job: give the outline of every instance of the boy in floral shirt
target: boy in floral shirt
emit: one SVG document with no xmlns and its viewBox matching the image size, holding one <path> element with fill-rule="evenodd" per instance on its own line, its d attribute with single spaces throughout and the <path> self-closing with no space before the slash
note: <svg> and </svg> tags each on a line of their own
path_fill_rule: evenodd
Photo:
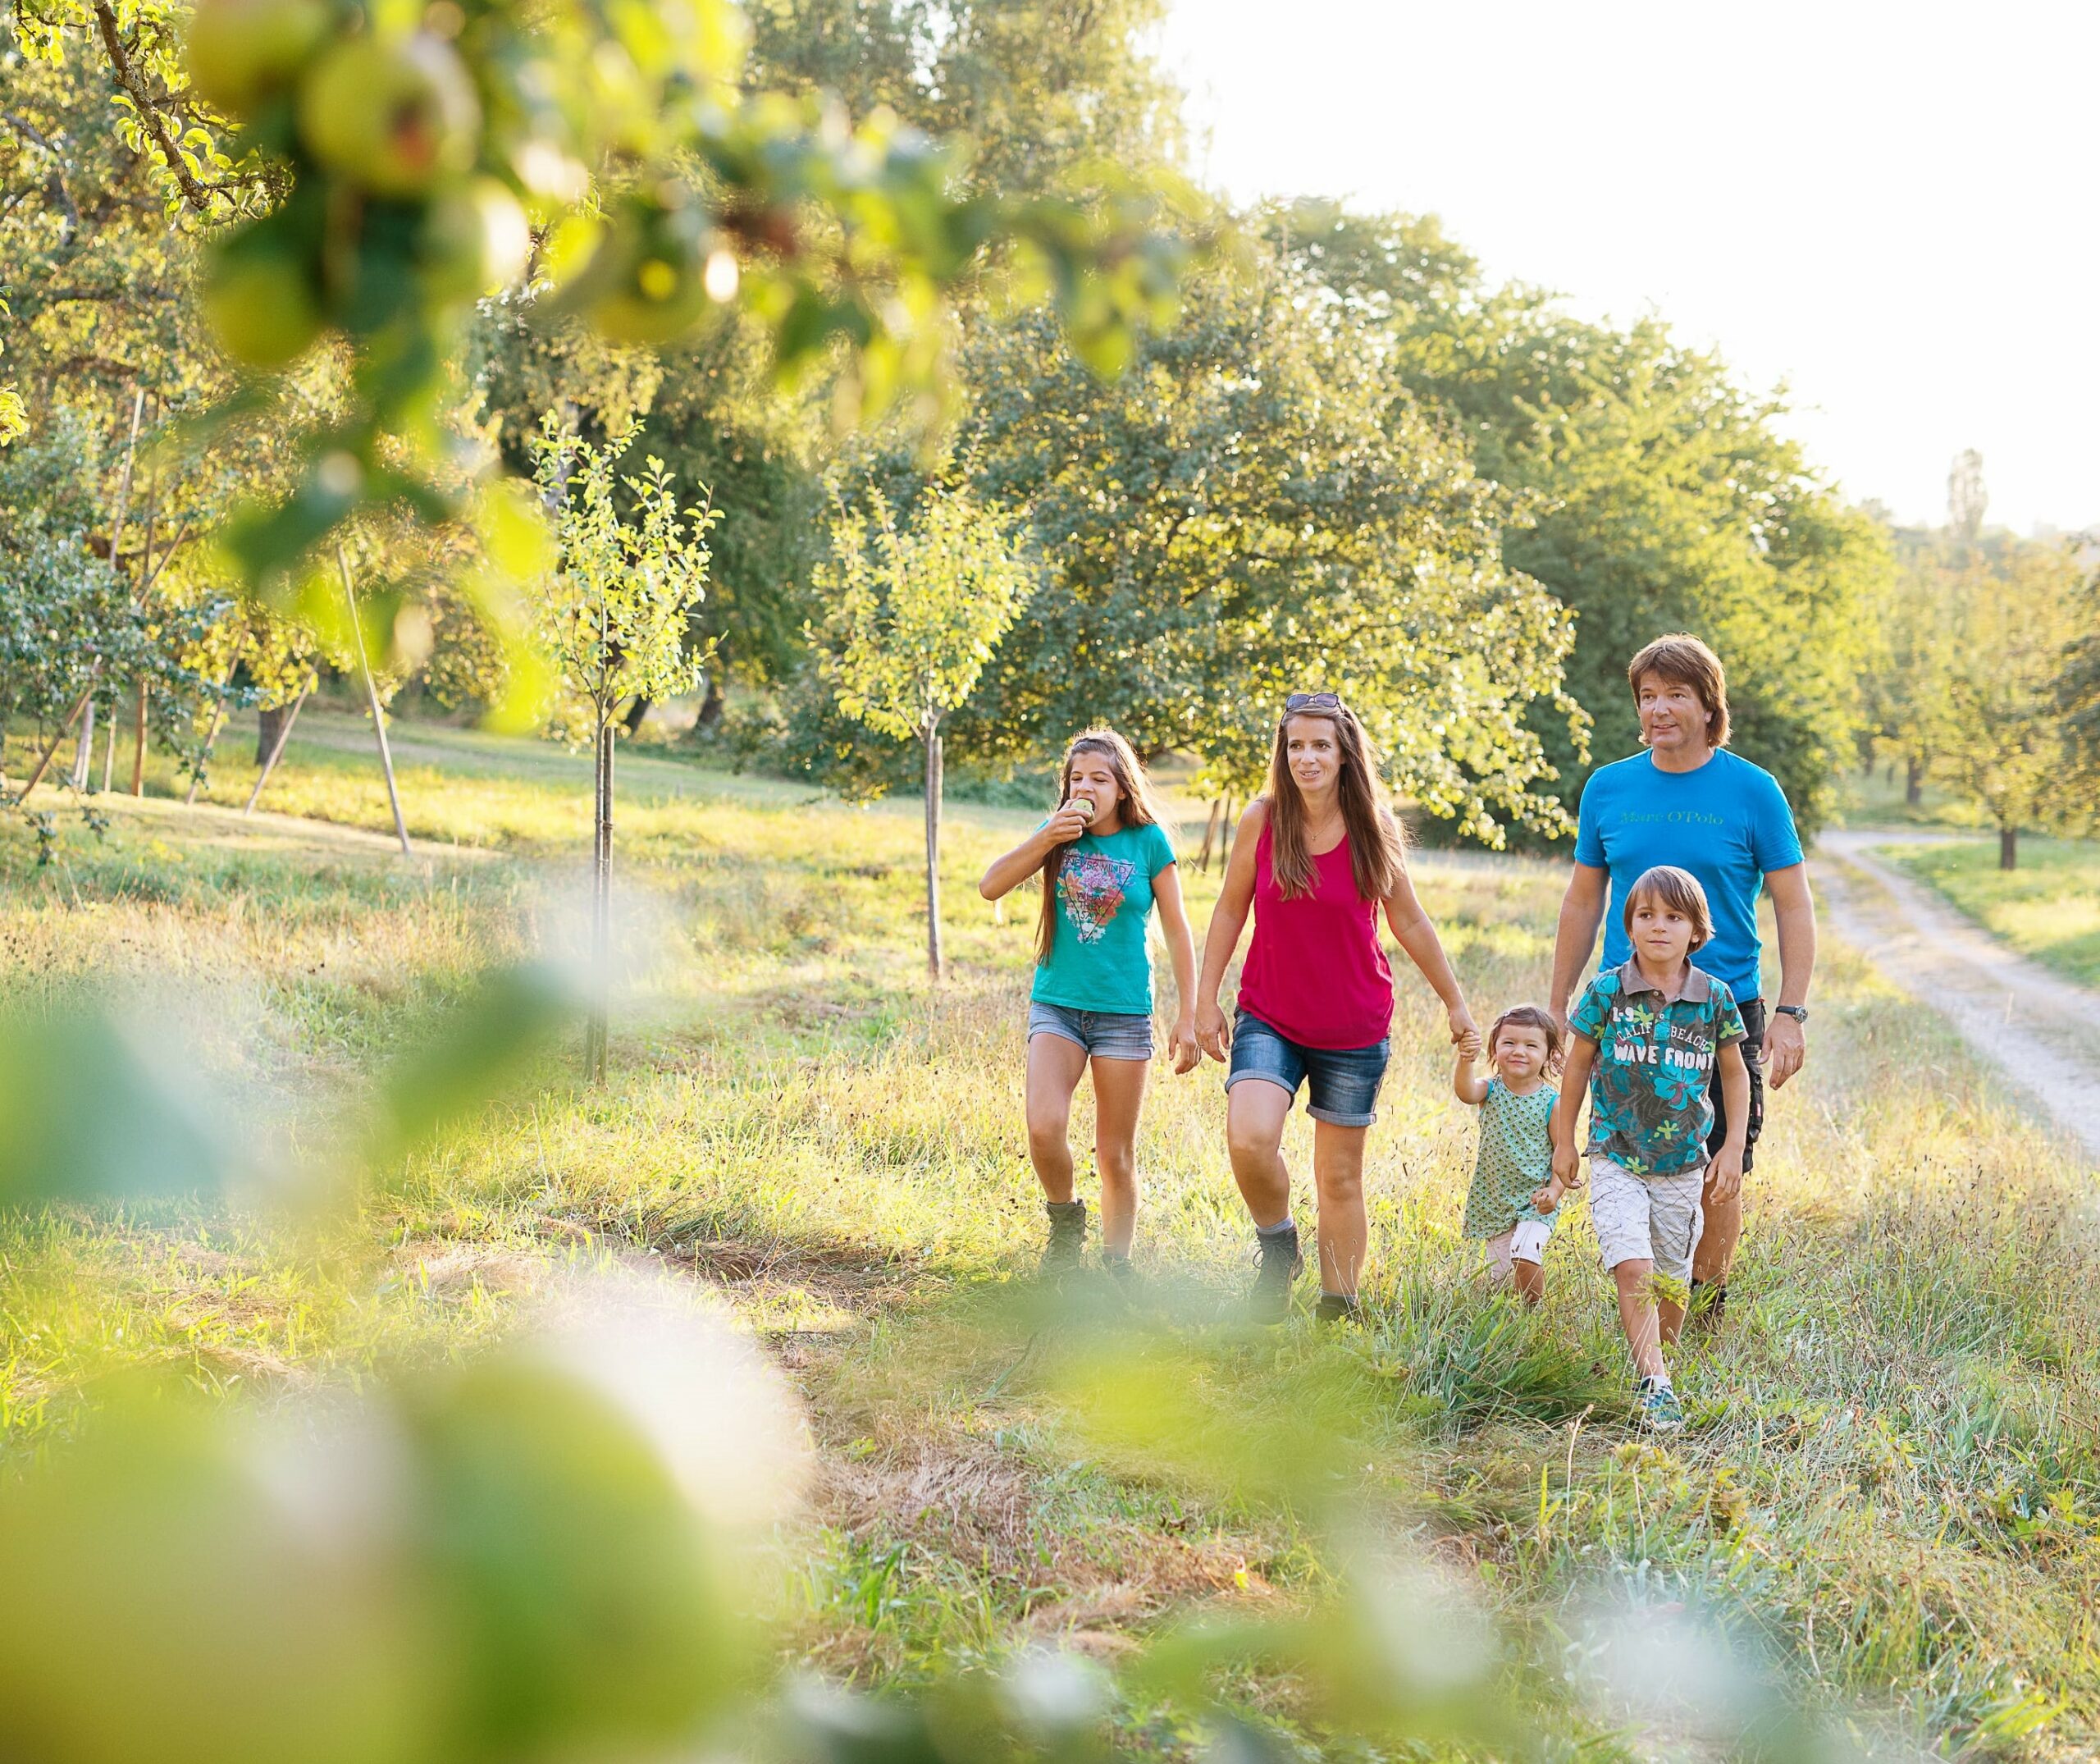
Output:
<svg viewBox="0 0 2100 1764">
<path fill-rule="evenodd" d="M 1574 1135 L 1586 1089 L 1589 1096 L 1591 1213 L 1605 1264 L 1616 1282 L 1620 1316 L 1639 1378 L 1636 1412 L 1645 1426 L 1667 1432 L 1683 1424 L 1664 1356 L 1682 1325 L 1708 1162 L 1705 1142 L 1714 1122 L 1709 1084 L 1718 1063 L 1728 1131 L 1711 1163 L 1716 1202 L 1730 1200 L 1740 1188 L 1750 1078 L 1742 1049 L 1746 1028 L 1728 985 L 1692 965 L 1690 957 L 1712 937 L 1712 918 L 1702 884 L 1687 871 L 1664 865 L 1646 871 L 1627 893 L 1623 917 L 1633 957 L 1593 980 L 1568 1019 L 1570 1046 L 1553 1123 L 1553 1199 L 1581 1183 Z"/>
</svg>

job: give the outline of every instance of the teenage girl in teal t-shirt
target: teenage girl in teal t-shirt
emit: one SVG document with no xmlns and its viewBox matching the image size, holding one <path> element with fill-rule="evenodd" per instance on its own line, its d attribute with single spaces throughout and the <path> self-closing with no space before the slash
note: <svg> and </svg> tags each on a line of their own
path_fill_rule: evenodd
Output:
<svg viewBox="0 0 2100 1764">
<path fill-rule="evenodd" d="M 1134 1144 L 1153 1048 L 1152 965 L 1147 932 L 1156 907 L 1175 971 L 1179 1011 L 1169 1048 L 1177 1073 L 1192 1070 L 1200 1059 L 1193 1024 L 1194 942 L 1180 893 L 1174 852 L 1141 765 L 1125 739 L 1111 729 L 1091 729 L 1070 743 L 1061 768 L 1057 809 L 1030 836 L 990 866 L 979 885 L 984 898 L 996 901 L 1032 875 L 1044 880 L 1028 1028 L 1026 1115 L 1031 1158 L 1043 1190 L 1051 1227 L 1043 1267 L 1054 1273 L 1076 1264 L 1084 1245 L 1086 1206 L 1075 1195 L 1069 1125 L 1071 1102 L 1081 1076 L 1091 1067 L 1094 1089 L 1104 1262 L 1112 1273 L 1128 1275 L 1136 1204 Z"/>
</svg>

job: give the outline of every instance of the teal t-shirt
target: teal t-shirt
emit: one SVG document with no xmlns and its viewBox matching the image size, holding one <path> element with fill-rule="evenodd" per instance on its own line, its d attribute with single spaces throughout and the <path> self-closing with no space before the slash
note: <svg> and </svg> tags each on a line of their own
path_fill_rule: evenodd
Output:
<svg viewBox="0 0 2100 1764">
<path fill-rule="evenodd" d="M 1176 861 L 1171 843 L 1157 825 L 1087 834 L 1061 848 L 1050 957 L 1038 966 L 1030 999 L 1071 1009 L 1119 1014 L 1150 1014 L 1153 1008 L 1152 966 L 1147 937 L 1153 903 L 1153 879 Z"/>
</svg>

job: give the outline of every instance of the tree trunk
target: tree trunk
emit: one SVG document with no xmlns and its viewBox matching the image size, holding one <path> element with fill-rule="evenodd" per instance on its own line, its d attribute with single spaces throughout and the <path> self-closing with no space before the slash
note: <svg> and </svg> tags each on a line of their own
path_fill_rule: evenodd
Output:
<svg viewBox="0 0 2100 1764">
<path fill-rule="evenodd" d="M 630 736 L 637 735 L 641 730 L 651 702 L 646 696 L 637 694 L 620 720 L 623 727 Z"/>
<path fill-rule="evenodd" d="M 117 730 L 112 701 L 112 712 L 107 720 L 103 756 L 101 784 L 102 793 L 107 794 L 112 789 Z"/>
<path fill-rule="evenodd" d="M 143 797 L 143 777 L 147 739 L 148 706 L 148 688 L 143 680 L 138 684 L 135 703 L 136 730 L 130 793 L 135 797 Z"/>
<path fill-rule="evenodd" d="M 1205 873 L 1208 871 L 1219 820 L 1221 799 L 1213 799 L 1211 803 L 1198 861 L 1198 868 Z"/>
<path fill-rule="evenodd" d="M 937 985 L 943 975 L 943 958 L 938 869 L 943 790 L 943 747 L 937 724 L 928 725 L 924 735 L 925 756 L 925 889 L 927 912 L 927 948 L 929 976 Z"/>
<path fill-rule="evenodd" d="M 1230 795 L 1228 792 L 1222 800 L 1221 868 L 1229 864 L 1235 825 Z"/>
<path fill-rule="evenodd" d="M 2018 829 L 2017 825 L 2001 826 L 1999 832 L 1999 867 L 2002 871 L 2012 871 L 2016 868 Z"/>
<path fill-rule="evenodd" d="M 290 709 L 287 705 L 262 709 L 258 711 L 258 733 L 255 763 L 258 768 L 268 765 L 280 738 L 280 734 Z"/>
<path fill-rule="evenodd" d="M 1912 756 L 1907 760 L 1906 766 L 1905 797 L 1906 806 L 1915 808 L 1921 805 L 1925 769 L 1925 762 L 1920 756 Z"/>
<path fill-rule="evenodd" d="M 696 729 L 711 732 L 719 724 L 725 708 L 725 700 L 718 669 L 710 667 L 705 677 L 703 690 L 703 697 L 696 719 Z"/>
<path fill-rule="evenodd" d="M 86 793 L 91 781 L 94 742 L 96 731 L 96 706 L 90 697 L 80 730 L 70 780 L 70 787 L 76 793 Z"/>
<path fill-rule="evenodd" d="M 614 759 L 618 724 L 607 711 L 600 712 L 595 740 L 595 815 L 591 912 L 591 1008 L 587 1033 L 585 1058 L 587 1077 L 594 1083 L 605 1081 L 608 1061 L 610 975 L 614 779 Z"/>
</svg>

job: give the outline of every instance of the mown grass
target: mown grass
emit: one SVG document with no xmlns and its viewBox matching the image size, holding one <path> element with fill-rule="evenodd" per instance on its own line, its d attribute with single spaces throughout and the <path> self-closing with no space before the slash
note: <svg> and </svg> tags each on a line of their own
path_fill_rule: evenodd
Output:
<svg viewBox="0 0 2100 1764">
<path fill-rule="evenodd" d="M 1964 913 L 2010 945 L 2077 982 L 2100 987 L 2100 841 L 2028 838 L 2020 841 L 2017 868 L 2009 872 L 1998 869 L 1996 842 L 1970 842 L 1892 848 L 1880 855 L 1936 889 Z"/>
<path fill-rule="evenodd" d="M 824 1469 L 781 1601 L 789 1646 L 829 1670 L 907 1677 L 1052 1639 L 1112 1660 L 1171 1612 L 1291 1608 L 1330 1583 L 1344 1532 L 1424 1555 L 1529 1637 L 1552 1672 L 1583 1652 L 1596 1611 L 1691 1606 L 1785 1662 L 1810 1696 L 1858 1700 L 1942 1748 L 2078 1755 L 2100 1730 L 2100 1310 L 2093 1296 L 2091 1178 L 1959 1046 L 1841 948 L 1825 962 L 1810 1072 L 1774 1105 L 1726 1331 L 1688 1350 L 1681 1377 L 1696 1425 L 1664 1449 L 1625 1428 L 1623 1354 L 1580 1216 L 1555 1238 L 1545 1307 L 1532 1316 L 1482 1289 L 1457 1222 L 1472 1145 L 1431 1000 L 1407 982 L 1381 1124 L 1372 1140 L 1372 1322 L 1361 1334 L 1248 1333 L 1230 1320 L 1249 1243 L 1223 1154 L 1218 1073 L 1157 1077 L 1140 1145 L 1148 1303 L 1122 1311 L 1090 1287 L 1047 1311 L 1025 1278 L 1040 1224 L 1020 1127 L 1027 905 L 995 916 L 969 884 L 1025 816 L 958 808 L 945 863 L 953 976 L 935 995 L 920 971 L 915 805 L 858 811 L 773 786 L 646 760 L 629 766 L 621 834 L 630 973 L 611 1084 L 585 1095 L 560 1081 L 467 1128 L 368 1198 L 358 1230 L 321 1248 L 201 1208 L 9 1221 L 0 1227 L 0 1410 L 12 1451 L 31 1451 L 118 1369 L 148 1362 L 255 1398 L 398 1355 L 469 1352 L 572 1260 L 637 1256 L 718 1283 L 803 1388 Z M 0 986 L 33 997 L 112 970 L 179 987 L 201 1064 L 313 1095 L 342 1093 L 487 963 L 564 937 L 588 781 L 564 756 L 441 730 L 401 739 L 413 828 L 475 848 L 399 865 L 377 841 L 120 805 L 105 839 L 68 829 L 64 865 L 34 870 L 25 832 L 0 834 Z M 1421 884 L 1480 1009 L 1539 994 L 1559 884 L 1550 866 L 1422 859 Z M 383 829 L 385 802 L 361 751 L 296 746 L 278 801 Z M 1251 1675 L 1234 1692 L 1253 1711 L 1293 1721 L 1293 1687 Z M 1134 1716 L 1131 1744 L 1174 1749 Z M 1583 1738 L 1618 1753 L 1605 1716 Z M 1216 885 L 1189 878 L 1199 918 Z"/>
</svg>

